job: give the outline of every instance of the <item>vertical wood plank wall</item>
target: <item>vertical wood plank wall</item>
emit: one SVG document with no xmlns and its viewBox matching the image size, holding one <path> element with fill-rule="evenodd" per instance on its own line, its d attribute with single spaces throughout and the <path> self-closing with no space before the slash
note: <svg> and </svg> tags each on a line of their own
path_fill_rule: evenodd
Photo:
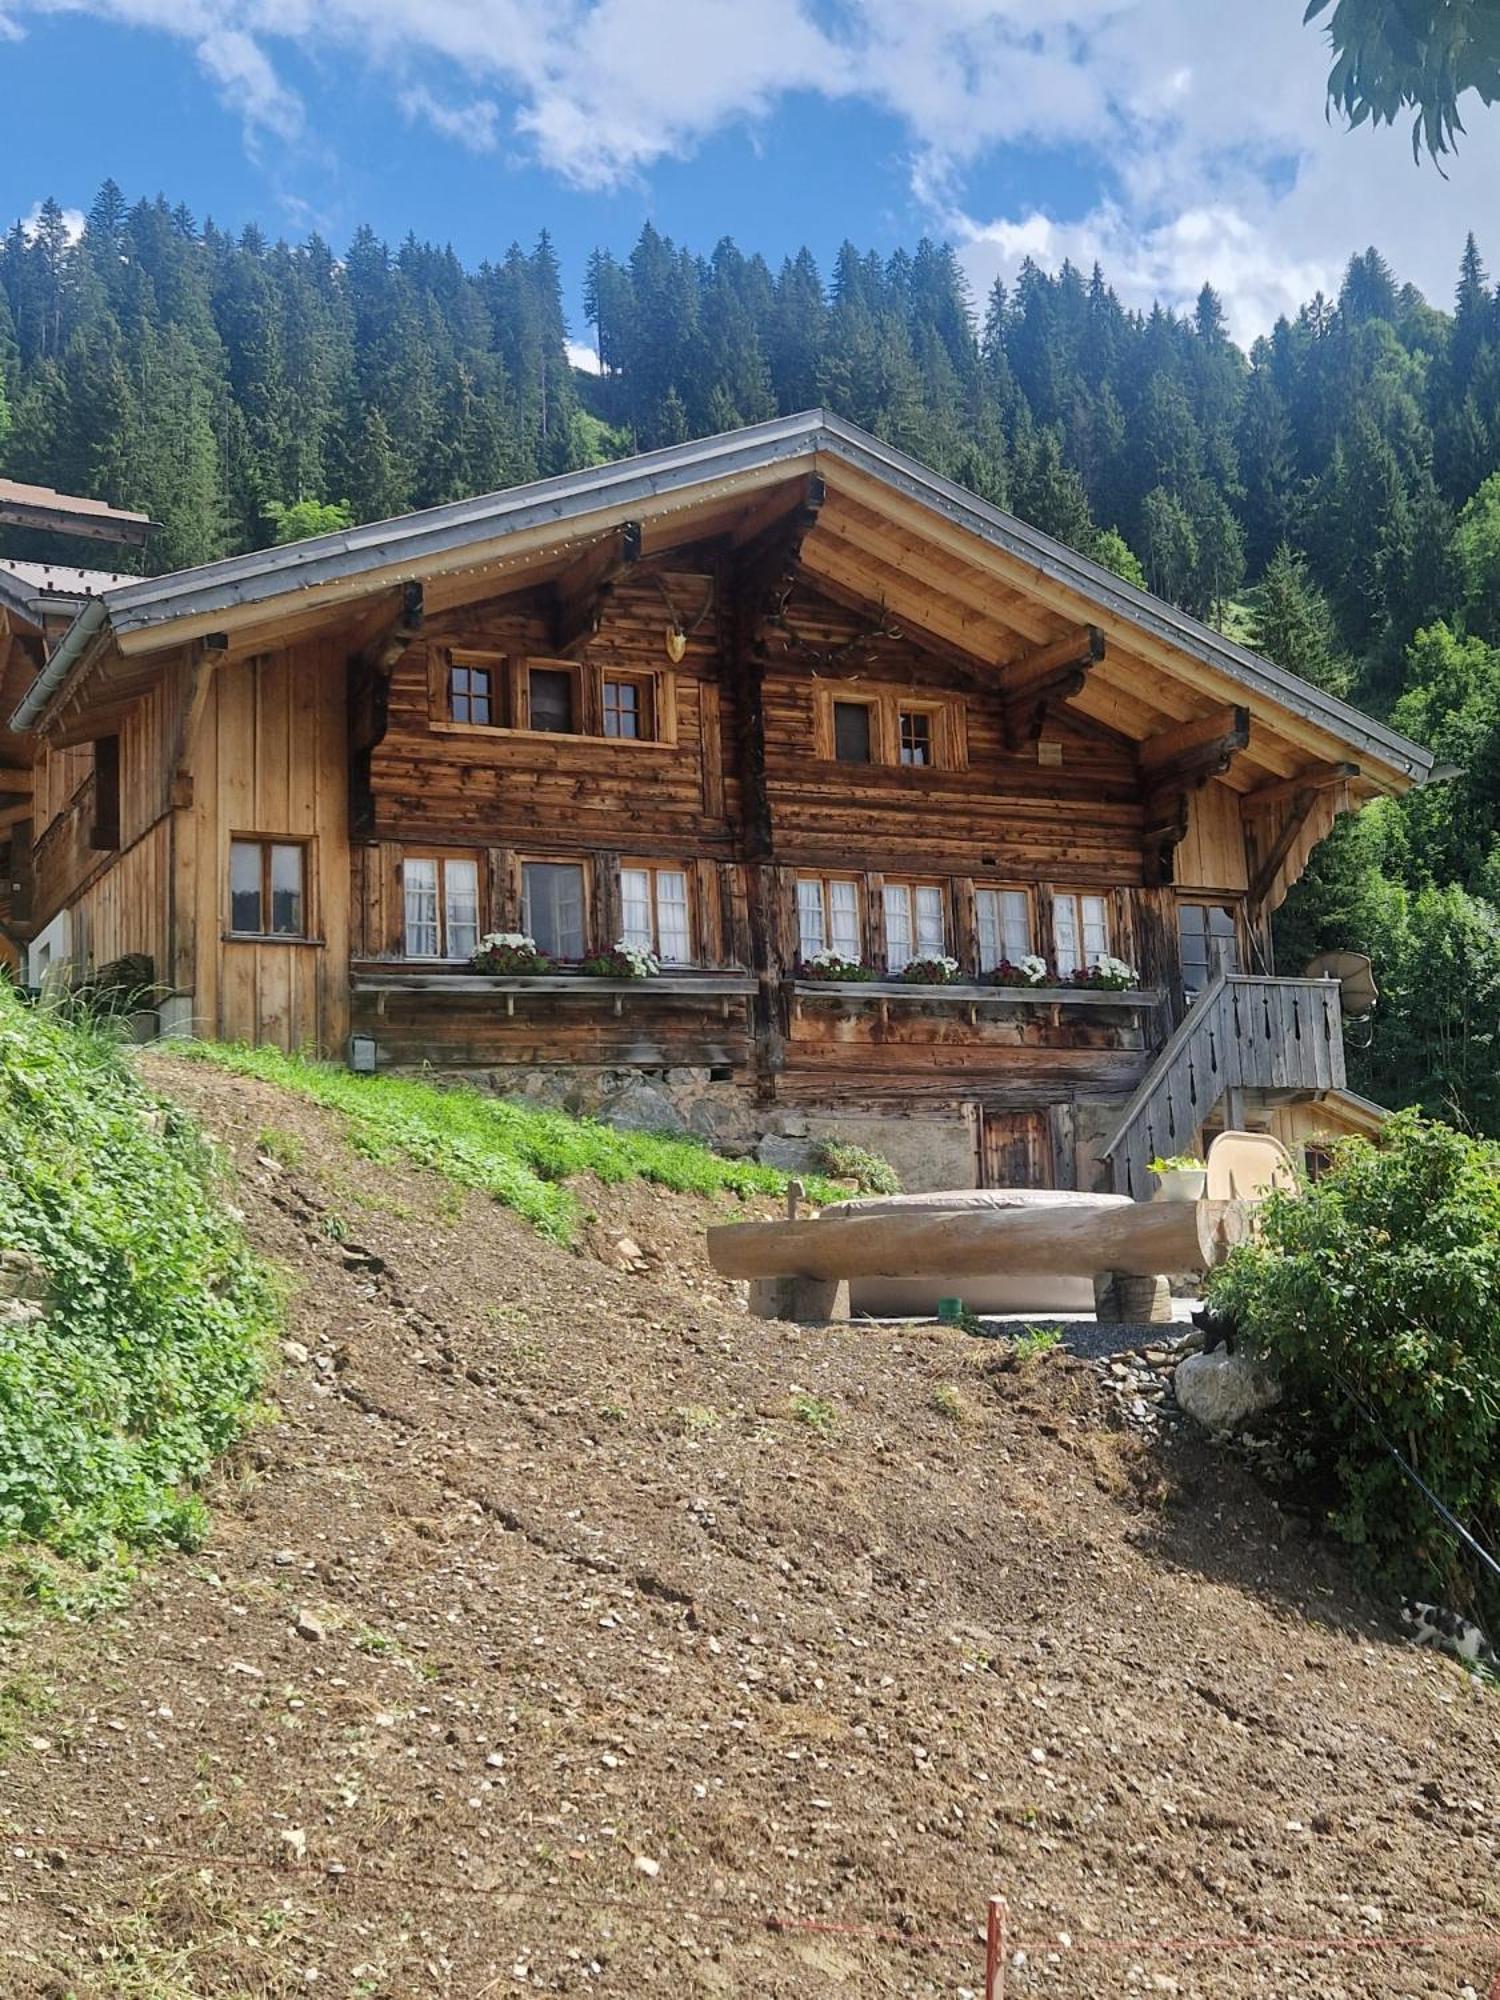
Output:
<svg viewBox="0 0 1500 2000">
<path fill-rule="evenodd" d="M 215 670 L 191 750 L 192 803 L 178 809 L 176 888 L 178 967 L 193 967 L 197 1032 L 216 1037 L 335 1049 L 348 1033 L 349 854 L 344 652 L 336 642 L 324 640 L 231 663 Z M 238 940 L 227 936 L 229 845 L 236 834 L 306 842 L 309 940 Z"/>
</svg>

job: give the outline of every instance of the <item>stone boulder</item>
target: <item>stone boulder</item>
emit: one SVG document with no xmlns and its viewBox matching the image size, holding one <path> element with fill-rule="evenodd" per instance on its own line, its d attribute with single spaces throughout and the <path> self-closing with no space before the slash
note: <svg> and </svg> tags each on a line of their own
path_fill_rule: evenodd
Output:
<svg viewBox="0 0 1500 2000">
<path fill-rule="evenodd" d="M 1215 1436 L 1229 1435 L 1279 1403 L 1282 1392 L 1280 1382 L 1256 1360 L 1244 1354 L 1220 1351 L 1187 1355 L 1176 1367 L 1172 1382 L 1177 1401 L 1182 1410 Z"/>
<path fill-rule="evenodd" d="M 681 1137 L 687 1130 L 685 1118 L 663 1090 L 643 1080 L 637 1080 L 628 1084 L 601 1106 L 597 1114 L 601 1122 L 621 1130 Z"/>
</svg>

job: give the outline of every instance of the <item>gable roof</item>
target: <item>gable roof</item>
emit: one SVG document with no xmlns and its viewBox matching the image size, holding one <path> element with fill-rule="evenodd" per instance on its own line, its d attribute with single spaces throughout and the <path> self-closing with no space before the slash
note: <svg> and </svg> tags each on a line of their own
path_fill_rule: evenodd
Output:
<svg viewBox="0 0 1500 2000">
<path fill-rule="evenodd" d="M 780 486 L 794 507 L 799 476 L 822 474 L 838 506 L 820 513 L 802 554 L 813 581 L 853 580 L 902 619 L 937 618 L 938 634 L 998 669 L 1062 627 L 1096 620 L 1153 690 L 1146 698 L 1101 672 L 1078 703 L 1139 737 L 1195 719 L 1205 702 L 1247 704 L 1264 750 L 1261 775 L 1289 775 L 1308 755 L 1359 760 L 1367 790 L 1402 790 L 1430 776 L 1432 754 L 1373 718 L 1293 675 L 843 420 L 815 410 L 499 492 L 107 589 L 81 612 L 14 716 L 16 729 L 35 728 L 65 688 L 81 692 L 91 660 L 109 646 L 131 655 L 353 602 L 409 580 L 470 577 L 470 595 L 516 587 L 629 520 L 641 523 L 648 555 L 729 527 Z"/>
</svg>

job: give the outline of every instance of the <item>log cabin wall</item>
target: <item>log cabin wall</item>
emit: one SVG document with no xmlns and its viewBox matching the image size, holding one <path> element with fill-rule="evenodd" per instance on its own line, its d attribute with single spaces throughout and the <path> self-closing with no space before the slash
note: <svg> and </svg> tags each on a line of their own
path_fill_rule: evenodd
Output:
<svg viewBox="0 0 1500 2000">
<path fill-rule="evenodd" d="M 755 688 L 747 691 L 731 559 L 705 549 L 631 571 L 610 593 L 593 636 L 565 657 L 556 652 L 555 600 L 539 589 L 431 619 L 391 669 L 385 733 L 370 755 L 368 825 L 352 849 L 352 946 L 356 978 L 405 961 L 405 861 L 472 863 L 482 931 L 523 929 L 522 872 L 526 860 L 569 859 L 582 863 L 588 951 L 604 950 L 619 935 L 621 863 L 661 861 L 689 875 L 696 967 L 750 969 L 770 994 L 754 1024 L 719 1002 L 699 1009 L 642 996 L 625 1006 L 409 993 L 354 998 L 354 1025 L 374 1034 L 387 1060 L 464 1066 L 701 1066 L 790 1104 L 922 1105 L 939 1112 L 978 1100 L 1019 1111 L 1131 1088 L 1166 1024 L 1138 1008 L 961 1008 L 940 998 L 888 1007 L 786 989 L 801 955 L 797 879 L 837 876 L 857 882 L 862 956 L 885 965 L 887 884 L 939 887 L 946 949 L 975 978 L 981 969 L 976 895 L 994 887 L 1025 894 L 1033 949 L 1052 959 L 1056 899 L 1066 895 L 1102 898 L 1112 952 L 1141 966 L 1143 982 L 1172 990 L 1177 974 L 1177 891 L 1144 887 L 1143 806 L 1134 746 L 1066 710 L 1047 717 L 1039 742 L 1012 738 L 994 689 L 800 581 L 756 639 Z M 1195 890 L 1242 896 L 1246 871 L 1236 795 L 1217 785 L 1193 804 L 1185 847 Z M 654 742 L 606 739 L 598 705 L 606 674 L 637 676 L 649 694 Z M 549 664 L 574 676 L 575 731 L 551 733 L 524 726 L 528 666 Z M 833 701 L 868 705 L 874 756 L 864 765 L 836 757 Z M 456 666 L 485 673 L 486 722 L 453 720 L 448 673 Z M 902 716 L 923 716 L 932 760 L 925 768 L 899 762 Z M 688 630 L 682 657 L 672 662 L 664 644 L 669 623 Z M 743 796 L 746 781 L 764 786 L 759 810 Z"/>
</svg>

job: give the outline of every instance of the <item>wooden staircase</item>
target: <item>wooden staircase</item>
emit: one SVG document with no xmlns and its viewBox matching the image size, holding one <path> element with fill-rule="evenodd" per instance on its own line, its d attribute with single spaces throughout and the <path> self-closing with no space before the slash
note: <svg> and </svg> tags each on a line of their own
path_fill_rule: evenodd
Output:
<svg viewBox="0 0 1500 2000">
<path fill-rule="evenodd" d="M 1221 967 L 1194 1001 L 1140 1084 L 1103 1153 L 1110 1162 L 1114 1191 L 1146 1200 L 1152 1187 L 1148 1161 L 1194 1148 L 1201 1128 L 1228 1094 L 1243 1091 L 1296 1091 L 1341 1089 L 1346 1081 L 1338 982 L 1331 980 L 1286 979 L 1233 973 Z"/>
</svg>

